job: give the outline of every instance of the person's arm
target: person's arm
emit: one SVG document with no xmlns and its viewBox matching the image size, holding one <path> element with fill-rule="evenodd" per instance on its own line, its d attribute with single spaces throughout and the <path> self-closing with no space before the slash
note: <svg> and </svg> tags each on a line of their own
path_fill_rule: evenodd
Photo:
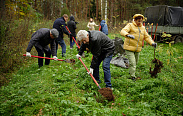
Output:
<svg viewBox="0 0 183 116">
<path fill-rule="evenodd" d="M 99 41 L 98 41 L 93 45 L 92 49 L 93 47 L 92 51 L 96 51 L 93 53 L 93 58 L 91 63 L 90 68 L 93 68 L 94 69 L 98 61 L 99 57 L 101 54 L 101 46 Z"/>
<path fill-rule="evenodd" d="M 96 26 L 100 26 L 98 25 L 97 25 L 94 21 L 94 25 Z"/>
<path fill-rule="evenodd" d="M 75 21 L 73 24 L 74 30 L 77 28 L 76 25 Z"/>
<path fill-rule="evenodd" d="M 84 51 L 86 48 L 86 44 L 82 43 L 78 53 L 80 55 L 82 55 Z"/>
<path fill-rule="evenodd" d="M 52 56 L 56 56 L 56 44 L 54 38 L 51 42 L 51 48 Z"/>
<path fill-rule="evenodd" d="M 69 35 L 71 34 L 67 31 L 65 22 L 63 21 L 61 21 L 61 27 L 62 31 L 66 34 Z"/>
<path fill-rule="evenodd" d="M 88 21 L 87 27 L 90 28 L 91 28 L 89 23 Z"/>
<path fill-rule="evenodd" d="M 127 36 L 125 35 L 128 35 L 130 31 L 131 27 L 130 23 L 129 25 L 128 23 L 120 32 L 121 35 L 125 37 Z"/>
</svg>

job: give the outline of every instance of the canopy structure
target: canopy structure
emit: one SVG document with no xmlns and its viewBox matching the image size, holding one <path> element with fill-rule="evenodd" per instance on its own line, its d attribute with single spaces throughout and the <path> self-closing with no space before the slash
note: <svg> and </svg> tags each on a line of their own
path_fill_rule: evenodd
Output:
<svg viewBox="0 0 183 116">
<path fill-rule="evenodd" d="M 157 5 L 159 6 L 154 6 L 148 7 L 146 8 L 144 16 L 147 18 L 146 25 L 147 23 L 151 24 L 154 23 L 152 24 L 157 24 L 157 22 L 159 26 L 183 26 L 183 7 L 168 6 L 166 5 Z"/>
</svg>

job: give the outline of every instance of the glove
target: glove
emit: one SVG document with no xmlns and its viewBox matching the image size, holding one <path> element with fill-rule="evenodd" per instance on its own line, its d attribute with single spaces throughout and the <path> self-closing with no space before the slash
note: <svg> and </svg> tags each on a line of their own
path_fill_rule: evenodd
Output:
<svg viewBox="0 0 183 116">
<path fill-rule="evenodd" d="M 75 22 L 75 24 L 79 24 L 79 22 Z"/>
<path fill-rule="evenodd" d="M 125 35 L 130 38 L 135 39 L 135 37 L 134 36 L 129 34 L 130 35 Z"/>
<path fill-rule="evenodd" d="M 152 43 L 152 45 L 155 49 L 157 47 L 157 43 Z"/>
<path fill-rule="evenodd" d="M 93 76 L 93 70 L 95 69 L 91 68 L 90 67 L 90 71 L 86 73 L 90 74 L 88 75 L 92 74 Z"/>
<path fill-rule="evenodd" d="M 76 57 L 77 59 L 81 58 L 81 55 L 77 54 Z"/>
<path fill-rule="evenodd" d="M 55 56 L 53 56 L 54 60 L 57 61 L 59 59 Z"/>
<path fill-rule="evenodd" d="M 31 56 L 30 52 L 26 52 L 26 56 L 28 57 L 32 57 Z"/>
</svg>

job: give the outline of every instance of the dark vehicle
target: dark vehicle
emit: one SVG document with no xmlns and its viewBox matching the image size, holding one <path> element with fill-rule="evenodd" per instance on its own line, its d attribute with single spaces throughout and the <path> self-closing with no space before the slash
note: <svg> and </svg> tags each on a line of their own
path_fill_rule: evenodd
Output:
<svg viewBox="0 0 183 116">
<path fill-rule="evenodd" d="M 152 38 L 154 38 L 154 34 L 155 34 L 155 40 L 159 42 L 164 41 L 174 41 L 175 43 L 180 42 L 182 42 L 183 44 L 183 7 L 178 7 L 163 5 L 157 5 L 159 6 L 154 6 L 148 7 L 145 9 L 145 13 L 144 15 L 147 19 L 146 23 L 145 21 L 146 28 L 149 34 L 152 35 L 153 35 Z M 166 36 L 167 35 L 171 35 L 171 38 L 170 36 Z M 162 36 L 163 33 L 165 36 Z"/>
</svg>

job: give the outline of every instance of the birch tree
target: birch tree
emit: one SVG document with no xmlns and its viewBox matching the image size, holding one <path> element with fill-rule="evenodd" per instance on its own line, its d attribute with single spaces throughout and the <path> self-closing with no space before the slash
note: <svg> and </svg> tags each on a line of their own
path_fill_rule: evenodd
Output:
<svg viewBox="0 0 183 116">
<path fill-rule="evenodd" d="M 107 0 L 105 0 L 105 21 L 107 21 Z"/>
</svg>

